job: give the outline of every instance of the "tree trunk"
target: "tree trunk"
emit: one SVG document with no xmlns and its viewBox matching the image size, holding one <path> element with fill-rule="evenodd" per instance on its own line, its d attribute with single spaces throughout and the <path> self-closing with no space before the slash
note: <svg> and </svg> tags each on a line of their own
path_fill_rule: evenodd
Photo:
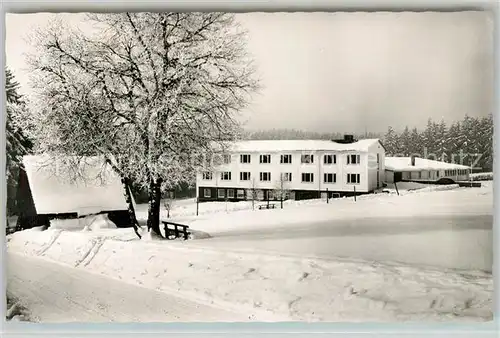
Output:
<svg viewBox="0 0 500 338">
<path fill-rule="evenodd" d="M 135 209 L 133 205 L 132 199 L 132 195 L 130 189 L 130 179 L 123 176 L 118 167 L 114 165 L 112 161 L 108 157 L 105 162 L 110 165 L 115 172 L 121 177 L 121 181 L 124 187 L 124 194 L 128 208 L 128 213 L 134 229 L 134 231 L 141 240 L 141 236 L 139 232 L 140 226 L 137 220 L 135 213 Z"/>
<path fill-rule="evenodd" d="M 128 206 L 128 213 L 133 226 L 135 232 L 137 236 L 141 239 L 141 234 L 140 236 L 139 230 L 141 227 L 137 220 L 135 212 L 135 210 L 132 199 L 132 195 L 129 186 L 130 180 L 127 178 L 122 178 L 122 182 L 124 186 L 126 202 Z"/>
<path fill-rule="evenodd" d="M 148 217 L 147 221 L 148 231 L 152 231 L 158 236 L 162 237 L 160 229 L 160 217 L 161 195 L 161 187 L 162 179 L 151 179 L 150 182 L 148 194 L 149 194 L 148 203 Z"/>
</svg>

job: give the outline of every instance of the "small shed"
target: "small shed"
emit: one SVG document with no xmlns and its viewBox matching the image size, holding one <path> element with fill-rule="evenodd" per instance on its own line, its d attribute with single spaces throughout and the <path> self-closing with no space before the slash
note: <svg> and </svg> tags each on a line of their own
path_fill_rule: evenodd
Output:
<svg viewBox="0 0 500 338">
<path fill-rule="evenodd" d="M 61 219 L 76 218 L 92 214 L 108 214 L 109 219 L 119 227 L 128 227 L 132 225 L 125 196 L 125 188 L 119 175 L 100 157 L 84 157 L 73 161 L 71 157 L 53 158 L 47 155 L 29 155 L 23 157 L 23 165 L 20 171 L 17 197 L 18 226 L 24 229 L 36 226 L 49 226 L 51 219 Z"/>
<path fill-rule="evenodd" d="M 440 161 L 421 158 L 413 156 L 411 157 L 385 157 L 385 177 L 386 183 L 392 183 L 402 181 L 409 181 L 425 183 L 444 184 L 451 184 L 462 181 L 468 181 L 470 178 L 471 167 L 454 163 L 449 163 Z"/>
</svg>

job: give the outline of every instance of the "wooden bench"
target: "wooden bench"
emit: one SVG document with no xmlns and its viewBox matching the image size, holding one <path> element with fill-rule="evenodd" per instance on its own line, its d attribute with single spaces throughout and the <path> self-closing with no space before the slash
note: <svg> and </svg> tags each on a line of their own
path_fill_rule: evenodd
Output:
<svg viewBox="0 0 500 338">
<path fill-rule="evenodd" d="M 269 204 L 262 204 L 258 206 L 259 211 L 260 210 L 265 209 L 275 209 L 275 204 L 273 203 Z"/>
<path fill-rule="evenodd" d="M 168 239 L 170 235 L 174 235 L 176 237 L 174 238 L 179 238 L 181 233 L 184 239 L 187 240 L 190 233 L 188 230 L 189 226 L 181 224 L 168 221 L 161 221 L 164 225 L 165 233 L 166 238 Z"/>
</svg>

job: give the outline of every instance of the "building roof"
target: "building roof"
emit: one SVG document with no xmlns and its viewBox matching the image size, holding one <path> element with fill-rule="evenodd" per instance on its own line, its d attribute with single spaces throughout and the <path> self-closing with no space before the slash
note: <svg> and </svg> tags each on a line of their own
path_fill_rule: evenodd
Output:
<svg viewBox="0 0 500 338">
<path fill-rule="evenodd" d="M 392 171 L 405 171 L 428 170 L 438 170 L 461 169 L 470 169 L 470 167 L 463 165 L 452 163 L 448 163 L 440 161 L 433 160 L 416 157 L 415 160 L 415 166 L 411 166 L 411 157 L 385 157 L 385 169 Z"/>
<path fill-rule="evenodd" d="M 120 178 L 109 165 L 105 164 L 102 158 L 94 157 L 86 157 L 77 167 L 69 165 L 70 161 L 66 160 L 70 157 L 55 160 L 46 155 L 31 155 L 23 157 L 24 169 L 27 175 L 37 214 L 77 213 L 82 215 L 104 211 L 127 210 L 128 206 L 126 202 L 122 183 Z M 73 173 L 79 172 L 78 177 Z"/>
<path fill-rule="evenodd" d="M 379 139 L 363 139 L 353 143 L 345 144 L 339 143 L 329 140 L 252 140 L 238 141 L 233 144 L 230 150 L 234 152 L 272 152 L 295 151 L 346 151 L 359 151 L 364 152 L 368 151 L 370 147 L 378 142 L 380 142 Z"/>
</svg>

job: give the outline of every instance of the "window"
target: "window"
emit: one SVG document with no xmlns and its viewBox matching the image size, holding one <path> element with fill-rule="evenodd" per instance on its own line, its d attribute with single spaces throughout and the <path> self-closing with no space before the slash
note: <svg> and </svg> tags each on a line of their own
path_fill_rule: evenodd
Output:
<svg viewBox="0 0 500 338">
<path fill-rule="evenodd" d="M 269 200 L 273 200 L 275 197 L 274 191 L 272 190 L 268 190 L 267 193 L 267 199 Z"/>
<path fill-rule="evenodd" d="M 329 154 L 325 154 L 327 155 L 324 155 L 324 164 L 336 164 L 336 155 Z"/>
<path fill-rule="evenodd" d="M 438 171 L 436 171 L 436 177 L 439 178 L 440 176 L 440 172 Z"/>
<path fill-rule="evenodd" d="M 280 163 L 283 164 L 291 164 L 292 162 L 292 156 L 291 154 L 287 154 L 285 155 L 281 155 L 280 159 Z"/>
<path fill-rule="evenodd" d="M 292 173 L 282 173 L 281 175 L 282 181 L 289 182 L 293 181 L 292 180 Z"/>
<path fill-rule="evenodd" d="M 231 172 L 221 172 L 221 180 L 226 181 L 232 180 L 231 179 Z"/>
<path fill-rule="evenodd" d="M 223 157 L 223 163 L 226 164 L 230 164 L 231 162 L 231 155 L 227 154 L 224 154 Z"/>
<path fill-rule="evenodd" d="M 243 163 L 251 163 L 251 155 L 247 154 L 243 154 L 241 155 L 240 156 L 240 162 Z"/>
<path fill-rule="evenodd" d="M 313 173 L 302 173 L 302 182 L 308 183 L 312 183 L 314 181 L 314 177 Z"/>
<path fill-rule="evenodd" d="M 267 164 L 271 163 L 271 155 L 260 155 L 260 163 L 263 164 Z"/>
<path fill-rule="evenodd" d="M 234 189 L 228 189 L 227 192 L 227 197 L 230 198 L 234 198 L 235 196 Z"/>
<path fill-rule="evenodd" d="M 244 199 L 245 197 L 245 190 L 243 189 L 238 189 L 237 192 L 237 198 L 240 199 Z"/>
<path fill-rule="evenodd" d="M 359 164 L 360 162 L 360 155 L 347 155 L 347 164 Z"/>
<path fill-rule="evenodd" d="M 311 164 L 314 163 L 314 155 L 308 154 L 304 155 L 301 155 L 301 163 Z"/>
<path fill-rule="evenodd" d="M 347 183 L 354 184 L 359 184 L 360 182 L 360 174 L 347 174 Z"/>
<path fill-rule="evenodd" d="M 260 181 L 270 181 L 271 179 L 271 173 L 269 172 L 260 172 Z"/>
<path fill-rule="evenodd" d="M 218 198 L 225 198 L 225 190 L 223 189 L 218 189 Z"/>
<path fill-rule="evenodd" d="M 259 190 L 256 191 L 256 195 L 255 196 L 257 197 L 254 197 L 258 200 L 264 200 L 264 191 L 259 189 Z"/>
<path fill-rule="evenodd" d="M 249 181 L 251 177 L 251 173 L 249 172 L 240 172 L 240 181 Z"/>
<path fill-rule="evenodd" d="M 211 172 L 203 172 L 203 180 L 212 180 L 213 176 Z"/>
<path fill-rule="evenodd" d="M 204 191 L 204 197 L 206 198 L 210 198 L 211 196 L 211 189 L 205 188 Z"/>
<path fill-rule="evenodd" d="M 324 173 L 324 183 L 336 183 L 336 174 L 334 173 Z"/>
</svg>

